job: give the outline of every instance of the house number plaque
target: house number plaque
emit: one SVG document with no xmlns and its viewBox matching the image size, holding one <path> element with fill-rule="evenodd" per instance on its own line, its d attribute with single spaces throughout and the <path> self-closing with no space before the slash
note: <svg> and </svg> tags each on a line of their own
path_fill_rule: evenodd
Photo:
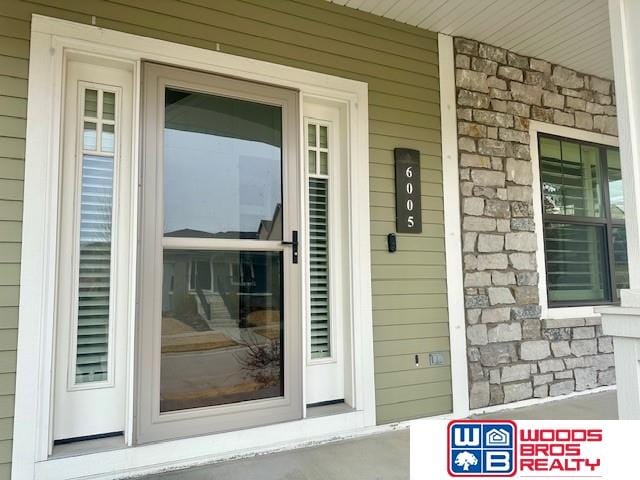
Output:
<svg viewBox="0 0 640 480">
<path fill-rule="evenodd" d="M 396 148 L 394 151 L 395 160 L 396 194 L 396 229 L 398 233 L 422 233 L 421 205 L 420 159 L 420 152 L 416 150 L 401 148 Z"/>
</svg>

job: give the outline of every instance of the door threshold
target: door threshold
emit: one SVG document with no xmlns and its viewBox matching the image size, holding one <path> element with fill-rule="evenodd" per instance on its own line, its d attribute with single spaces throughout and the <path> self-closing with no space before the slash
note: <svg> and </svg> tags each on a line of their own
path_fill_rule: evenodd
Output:
<svg viewBox="0 0 640 480">
<path fill-rule="evenodd" d="M 123 433 L 121 433 L 103 435 L 66 440 L 61 442 L 55 443 L 49 459 L 63 458 L 103 452 L 125 448 L 126 446 Z"/>
<path fill-rule="evenodd" d="M 351 412 L 355 410 L 343 401 L 337 402 L 325 402 L 311 405 L 307 405 L 306 414 L 306 418 L 314 418 L 333 415 Z"/>
</svg>

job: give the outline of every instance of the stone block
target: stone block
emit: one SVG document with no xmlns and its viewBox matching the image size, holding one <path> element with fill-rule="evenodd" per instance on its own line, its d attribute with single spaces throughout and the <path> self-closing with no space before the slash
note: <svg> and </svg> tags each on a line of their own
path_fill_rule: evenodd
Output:
<svg viewBox="0 0 640 480">
<path fill-rule="evenodd" d="M 535 221 L 531 218 L 515 218 L 511 220 L 511 226 L 512 230 L 517 231 L 527 231 L 531 232 L 535 231 Z"/>
<path fill-rule="evenodd" d="M 517 232 L 515 233 L 507 233 L 505 236 L 505 249 L 507 250 L 523 252 L 534 252 L 537 247 L 537 240 L 535 234 L 530 232 Z M 513 188 L 512 186 L 507 188 Z"/>
<path fill-rule="evenodd" d="M 525 319 L 522 323 L 522 334 L 523 338 L 528 340 L 533 339 L 540 339 L 540 327 L 541 323 L 539 319 Z"/>
<path fill-rule="evenodd" d="M 598 351 L 602 353 L 612 353 L 613 351 L 613 344 L 612 337 L 600 337 L 598 340 Z"/>
<path fill-rule="evenodd" d="M 555 357 L 562 357 L 567 356 L 571 354 L 571 350 L 568 341 L 558 341 L 551 343 L 551 348 L 552 352 Z"/>
<path fill-rule="evenodd" d="M 586 110 L 586 102 L 584 99 L 580 98 L 571 97 L 567 97 L 566 100 L 566 107 L 569 109 L 584 111 Z"/>
<path fill-rule="evenodd" d="M 611 354 L 602 354 L 589 357 L 582 357 L 585 361 L 583 366 L 594 366 L 598 371 L 605 370 L 615 365 L 614 356 L 611 352 Z"/>
<path fill-rule="evenodd" d="M 476 144 L 474 139 L 470 137 L 460 137 L 458 140 L 458 147 L 460 151 L 474 153 L 476 150 Z"/>
<path fill-rule="evenodd" d="M 460 185 L 461 195 L 464 196 L 471 196 L 473 191 L 473 183 L 468 181 L 462 181 Z"/>
<path fill-rule="evenodd" d="M 607 95 L 611 94 L 611 87 L 612 83 L 611 81 L 592 76 L 590 79 L 590 89 L 602 94 Z"/>
<path fill-rule="evenodd" d="M 478 54 L 478 41 L 470 40 L 458 37 L 454 37 L 454 46 L 457 53 L 461 53 L 463 54 L 477 56 Z"/>
<path fill-rule="evenodd" d="M 571 350 L 572 354 L 578 357 L 588 355 L 593 355 L 597 353 L 597 343 L 596 339 L 589 339 L 587 340 L 575 340 L 571 342 Z"/>
<path fill-rule="evenodd" d="M 465 216 L 463 220 L 463 230 L 468 231 L 495 231 L 496 227 L 496 220 L 492 218 L 479 217 L 469 216 Z"/>
<path fill-rule="evenodd" d="M 530 149 L 529 145 L 519 144 L 513 144 L 512 147 L 513 152 L 512 152 L 514 157 L 520 159 L 526 160 L 530 160 L 531 158 Z"/>
<path fill-rule="evenodd" d="M 518 364 L 516 365 L 506 366 L 502 368 L 501 383 L 504 383 L 522 380 L 526 380 L 531 377 L 531 373 L 529 364 Z"/>
<path fill-rule="evenodd" d="M 506 180 L 522 185 L 531 185 L 533 180 L 531 166 L 531 162 L 527 161 L 517 160 L 513 158 L 507 158 L 506 163 Z M 527 138 L 528 134 L 526 134 Z"/>
<path fill-rule="evenodd" d="M 549 396 L 556 396 L 569 394 L 575 390 L 575 384 L 574 380 L 564 380 L 551 384 L 549 391 Z"/>
<path fill-rule="evenodd" d="M 523 144 L 529 144 L 529 135 L 527 132 L 505 128 L 499 128 L 499 139 L 505 141 L 522 143 Z"/>
<path fill-rule="evenodd" d="M 458 94 L 458 106 L 466 106 L 476 108 L 485 109 L 489 107 L 490 103 L 490 99 L 488 95 L 479 92 L 475 92 L 467 90 L 461 89 Z"/>
<path fill-rule="evenodd" d="M 565 99 L 563 95 L 547 91 L 543 91 L 542 104 L 546 107 L 554 108 L 559 109 L 564 109 Z"/>
<path fill-rule="evenodd" d="M 533 375 L 533 385 L 536 386 L 545 384 L 549 383 L 553 381 L 554 377 L 552 373 L 549 373 L 545 374 Z"/>
<path fill-rule="evenodd" d="M 506 145 L 503 141 L 485 138 L 481 138 L 478 142 L 478 152 L 484 155 L 497 156 L 503 157 L 506 156 Z"/>
<path fill-rule="evenodd" d="M 515 115 L 514 120 L 514 128 L 527 131 L 529 130 L 530 122 L 528 118 L 520 117 Z"/>
<path fill-rule="evenodd" d="M 530 106 L 523 103 L 511 101 L 507 103 L 507 113 L 508 113 L 522 117 L 530 117 Z M 514 125 L 516 129 L 522 130 L 526 130 L 528 128 L 519 128 L 518 125 L 515 125 L 515 118 L 514 120 Z"/>
<path fill-rule="evenodd" d="M 612 368 L 605 371 L 598 372 L 598 384 L 603 386 L 608 385 L 614 385 L 616 382 L 615 369 Z"/>
<path fill-rule="evenodd" d="M 479 347 L 480 359 L 483 366 L 488 367 L 494 367 L 503 364 L 510 364 L 516 361 L 517 359 L 516 351 L 514 345 L 509 343 L 496 343 L 492 344 L 489 344 Z"/>
<path fill-rule="evenodd" d="M 545 340 L 533 340 L 529 341 L 524 341 L 520 346 L 520 358 L 524 360 L 541 360 L 546 358 L 550 356 L 551 352 L 550 351 L 549 342 Z"/>
<path fill-rule="evenodd" d="M 509 403 L 524 400 L 532 397 L 533 394 L 531 382 L 524 382 L 515 384 L 503 385 L 504 393 L 504 403 Z"/>
<path fill-rule="evenodd" d="M 508 101 L 495 98 L 491 99 L 491 110 L 499 112 L 504 113 L 507 111 L 507 102 Z"/>
<path fill-rule="evenodd" d="M 477 272 L 473 273 L 466 273 L 464 279 L 464 287 L 482 287 L 491 286 L 491 274 L 488 272 Z"/>
<path fill-rule="evenodd" d="M 500 384 L 500 370 L 501 369 L 497 368 L 495 369 L 491 369 L 489 372 L 489 380 L 490 384 Z"/>
<path fill-rule="evenodd" d="M 515 276 L 513 272 L 493 272 L 491 275 L 492 284 L 495 286 L 509 286 L 515 284 Z"/>
<path fill-rule="evenodd" d="M 585 317 L 585 325 L 588 326 L 601 326 L 602 322 L 601 321 L 601 317 L 599 316 L 591 316 L 589 317 Z"/>
<path fill-rule="evenodd" d="M 554 110 L 553 117 L 553 122 L 558 125 L 563 125 L 573 127 L 575 124 L 574 114 L 565 112 L 558 110 Z"/>
<path fill-rule="evenodd" d="M 617 121 L 616 117 L 605 116 L 601 115 L 594 116 L 594 129 L 603 133 L 617 136 L 618 132 L 617 127 Z"/>
<path fill-rule="evenodd" d="M 552 328 L 543 330 L 543 337 L 553 341 L 564 340 L 571 340 L 571 328 Z"/>
<path fill-rule="evenodd" d="M 516 186 L 508 185 L 507 188 L 508 199 L 511 201 L 527 202 L 526 203 L 532 202 L 533 197 L 532 194 L 532 188 L 529 186 Z"/>
<path fill-rule="evenodd" d="M 565 359 L 564 357 L 565 364 L 567 369 L 582 368 L 588 366 L 587 359 L 588 357 L 566 357 Z"/>
<path fill-rule="evenodd" d="M 522 286 L 534 286 L 538 285 L 538 272 L 516 272 L 516 279 L 517 285 Z M 513 228 L 513 221 L 512 226 Z"/>
<path fill-rule="evenodd" d="M 502 253 L 496 253 L 494 254 L 483 254 L 477 255 L 477 270 L 503 270 L 507 268 L 508 264 L 507 255 Z"/>
<path fill-rule="evenodd" d="M 510 307 L 498 307 L 500 308 L 486 309 L 482 309 L 482 323 L 491 323 L 508 322 L 510 319 Z"/>
<path fill-rule="evenodd" d="M 463 199 L 463 212 L 467 215 L 479 216 L 483 215 L 484 211 L 484 201 L 482 198 L 472 197 L 468 197 Z"/>
<path fill-rule="evenodd" d="M 467 323 L 471 325 L 477 324 L 479 322 L 481 313 L 483 311 L 480 309 L 467 309 L 466 312 Z"/>
<path fill-rule="evenodd" d="M 573 329 L 573 333 L 572 338 L 575 339 L 587 339 L 595 337 L 595 327 L 591 326 L 587 326 L 583 327 L 577 327 Z"/>
<path fill-rule="evenodd" d="M 490 168 L 490 157 L 486 156 L 468 153 L 462 153 L 461 156 L 460 166 L 465 167 Z M 468 136 L 463 138 L 469 138 Z M 475 147 L 475 141 L 474 143 L 474 149 Z"/>
<path fill-rule="evenodd" d="M 470 395 L 469 400 L 470 404 L 469 405 L 471 409 L 475 408 L 479 408 L 483 407 L 488 406 L 489 402 L 489 381 L 479 381 L 471 383 Z"/>
<path fill-rule="evenodd" d="M 573 89 L 580 88 L 584 87 L 584 82 L 583 77 L 574 71 L 561 66 L 554 66 L 552 76 L 552 80 L 556 86 Z"/>
<path fill-rule="evenodd" d="M 483 234 L 479 234 L 477 247 L 479 252 L 483 253 L 490 252 L 499 252 L 503 250 L 504 244 L 504 237 L 501 235 Z"/>
<path fill-rule="evenodd" d="M 556 372 L 554 374 L 556 380 L 561 379 L 572 379 L 573 377 L 573 370 L 566 370 L 562 371 Z"/>
<path fill-rule="evenodd" d="M 505 287 L 492 287 L 487 289 L 490 303 L 492 306 L 495 305 L 513 304 L 515 301 L 510 289 Z"/>
<path fill-rule="evenodd" d="M 475 250 L 475 246 L 478 233 L 474 232 L 465 232 L 463 235 L 463 251 L 466 252 L 474 252 Z"/>
<path fill-rule="evenodd" d="M 540 317 L 541 309 L 540 305 L 526 305 L 520 306 L 512 307 L 511 311 L 511 315 L 513 320 L 536 319 Z"/>
<path fill-rule="evenodd" d="M 480 355 L 479 348 L 477 347 L 469 347 L 467 350 L 467 355 L 470 362 L 479 362 L 480 360 Z"/>
<path fill-rule="evenodd" d="M 496 62 L 491 60 L 482 58 L 474 57 L 471 63 L 471 68 L 476 71 L 482 72 L 486 74 L 491 76 L 496 74 L 498 66 Z"/>
<path fill-rule="evenodd" d="M 531 110 L 531 116 L 534 120 L 541 121 L 547 123 L 553 123 L 554 110 L 550 108 L 542 108 L 537 106 L 533 106 Z"/>
<path fill-rule="evenodd" d="M 463 136 L 468 136 L 478 138 L 483 138 L 487 136 L 487 126 L 469 122 L 459 121 L 458 124 L 458 135 Z"/>
<path fill-rule="evenodd" d="M 488 296 L 484 295 L 465 295 L 465 308 L 480 308 L 484 307 L 489 306 L 489 301 Z"/>
<path fill-rule="evenodd" d="M 505 183 L 505 174 L 502 172 L 493 171 L 477 170 L 471 170 L 471 178 L 474 183 L 479 186 L 499 187 L 503 187 Z"/>
<path fill-rule="evenodd" d="M 503 90 L 507 90 L 507 85 L 505 81 L 501 79 L 494 76 L 490 76 L 487 80 L 488 85 L 490 88 L 490 94 L 494 97 L 496 92 L 491 91 L 491 89 Z"/>
<path fill-rule="evenodd" d="M 499 66 L 497 76 L 506 79 L 518 82 L 522 82 L 524 78 L 522 70 L 514 67 L 504 66 Z"/>
<path fill-rule="evenodd" d="M 536 261 L 535 254 L 527 253 L 510 253 L 509 256 L 509 260 L 512 266 L 516 270 L 536 270 Z"/>
<path fill-rule="evenodd" d="M 597 373 L 596 369 L 591 367 L 592 368 L 577 368 L 573 371 L 575 379 L 575 387 L 576 391 L 581 391 L 596 387 L 598 384 L 597 377 Z"/>
<path fill-rule="evenodd" d="M 508 219 L 497 219 L 497 228 L 498 232 L 504 233 L 510 231 L 510 223 Z"/>
<path fill-rule="evenodd" d="M 532 217 L 532 204 L 529 202 L 512 202 L 511 206 L 512 216 L 520 218 L 523 217 Z"/>
<path fill-rule="evenodd" d="M 508 65 L 513 66 L 518 68 L 527 69 L 529 68 L 529 58 L 524 56 L 519 55 L 508 51 L 507 54 L 507 61 Z"/>
<path fill-rule="evenodd" d="M 487 216 L 499 218 L 509 218 L 511 214 L 510 204 L 506 201 L 500 200 L 487 200 L 485 203 L 485 207 L 484 214 Z"/>
<path fill-rule="evenodd" d="M 504 394 L 501 385 L 490 385 L 490 405 L 499 405 L 504 403 Z"/>
<path fill-rule="evenodd" d="M 544 329 L 555 328 L 571 328 L 575 327 L 584 326 L 585 322 L 584 318 L 549 318 L 544 320 Z"/>
<path fill-rule="evenodd" d="M 495 198 L 497 191 L 496 193 L 496 188 L 490 187 L 478 186 L 474 186 L 473 191 L 473 195 L 477 197 L 484 197 L 488 199 L 490 199 Z"/>
<path fill-rule="evenodd" d="M 486 345 L 488 342 L 487 327 L 483 324 L 475 324 L 477 325 L 467 326 L 467 339 L 471 345 Z"/>
<path fill-rule="evenodd" d="M 549 74 L 551 73 L 551 65 L 550 63 L 546 61 L 533 58 L 531 58 L 530 61 L 530 68 L 533 70 Z"/>
<path fill-rule="evenodd" d="M 469 69 L 470 67 L 470 57 L 466 55 L 460 54 L 456 54 L 455 59 L 455 66 L 456 68 Z"/>
<path fill-rule="evenodd" d="M 488 341 L 490 343 L 513 341 L 520 341 L 522 338 L 522 334 L 521 325 L 518 323 L 500 323 L 495 326 L 490 328 L 487 335 Z"/>
<path fill-rule="evenodd" d="M 487 75 L 484 73 L 471 70 L 461 69 L 456 69 L 456 86 L 463 89 L 488 93 L 489 89 L 487 82 Z"/>
<path fill-rule="evenodd" d="M 527 85 L 523 83 L 512 82 L 510 86 L 513 100 L 521 102 L 530 105 L 534 105 L 538 106 L 541 105 L 542 91 L 541 87 L 534 85 Z"/>
<path fill-rule="evenodd" d="M 559 359 L 546 359 L 548 360 L 543 360 L 538 363 L 538 368 L 539 366 L 540 373 L 544 373 L 561 371 L 565 369 L 565 365 L 563 361 Z"/>
<path fill-rule="evenodd" d="M 521 286 L 514 288 L 515 299 L 517 304 L 521 305 L 532 304 L 539 304 L 538 287 L 528 286 Z"/>
<path fill-rule="evenodd" d="M 507 63 L 507 52 L 505 49 L 486 44 L 480 43 L 478 50 L 478 55 L 482 58 L 488 59 L 503 64 Z"/>
<path fill-rule="evenodd" d="M 469 365 L 469 372 L 470 380 L 474 381 L 483 380 L 485 379 L 484 372 L 483 368 L 482 368 L 481 364 L 475 362 L 470 364 Z"/>
<path fill-rule="evenodd" d="M 575 124 L 576 128 L 587 130 L 593 130 L 593 116 L 589 113 L 576 111 L 575 114 Z"/>
<path fill-rule="evenodd" d="M 534 397 L 537 398 L 544 398 L 548 396 L 548 391 L 549 389 L 548 385 L 541 385 L 534 388 Z"/>
</svg>

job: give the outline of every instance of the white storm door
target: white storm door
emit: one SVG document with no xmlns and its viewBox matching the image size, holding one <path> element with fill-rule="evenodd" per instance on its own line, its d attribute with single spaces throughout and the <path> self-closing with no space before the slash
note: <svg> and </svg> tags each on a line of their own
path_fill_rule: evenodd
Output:
<svg viewBox="0 0 640 480">
<path fill-rule="evenodd" d="M 348 238 L 346 182 L 348 174 L 345 158 L 346 140 L 341 128 L 342 120 L 339 108 L 328 102 L 315 102 L 310 99 L 304 105 L 306 177 L 307 237 L 308 252 L 307 331 L 307 350 L 305 388 L 305 401 L 308 406 L 345 400 L 345 319 L 349 318 L 347 284 L 348 260 Z"/>
<path fill-rule="evenodd" d="M 298 92 L 184 69 L 148 64 L 144 65 L 144 145 L 140 343 L 138 371 L 139 398 L 137 443 L 238 429 L 302 418 L 301 371 L 302 332 L 300 270 L 296 247 L 290 244 L 300 231 Z"/>
<path fill-rule="evenodd" d="M 67 63 L 64 103 L 63 142 L 58 266 L 53 441 L 124 432 L 125 410 L 128 310 L 127 306 L 129 261 L 129 219 L 126 214 L 130 199 L 130 178 L 132 111 L 132 71 L 125 66 L 121 69 L 113 61 L 108 66 L 69 59 Z"/>
</svg>

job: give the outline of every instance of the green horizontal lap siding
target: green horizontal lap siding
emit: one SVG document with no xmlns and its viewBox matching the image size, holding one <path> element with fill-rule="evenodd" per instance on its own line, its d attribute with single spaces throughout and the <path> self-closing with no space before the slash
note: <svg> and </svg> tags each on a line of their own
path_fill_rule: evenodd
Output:
<svg viewBox="0 0 640 480">
<path fill-rule="evenodd" d="M 93 15 L 98 26 L 316 71 L 367 82 L 369 86 L 370 167 L 374 321 L 376 365 L 382 359 L 428 351 L 430 341 L 440 350 L 448 350 L 444 255 L 444 243 L 437 52 L 437 35 L 320 0 L 227 0 L 218 3 L 207 0 L 110 0 L 5 0 L 0 3 L 0 330 L 4 340 L 0 342 L 0 353 L 15 351 L 19 274 L 30 19 L 33 13 L 89 24 Z M 450 391 L 442 385 L 450 380 L 447 368 L 416 369 L 414 365 L 396 361 L 396 370 L 386 371 L 377 388 L 379 401 L 378 421 L 387 422 L 450 410 Z M 387 254 L 383 236 L 394 230 L 393 147 L 418 148 L 422 153 L 422 210 L 425 234 L 399 237 L 399 253 Z M 10 355 L 0 359 L 0 418 L 11 418 L 14 363 Z M 0 444 L 0 473 L 8 457 Z"/>
</svg>

